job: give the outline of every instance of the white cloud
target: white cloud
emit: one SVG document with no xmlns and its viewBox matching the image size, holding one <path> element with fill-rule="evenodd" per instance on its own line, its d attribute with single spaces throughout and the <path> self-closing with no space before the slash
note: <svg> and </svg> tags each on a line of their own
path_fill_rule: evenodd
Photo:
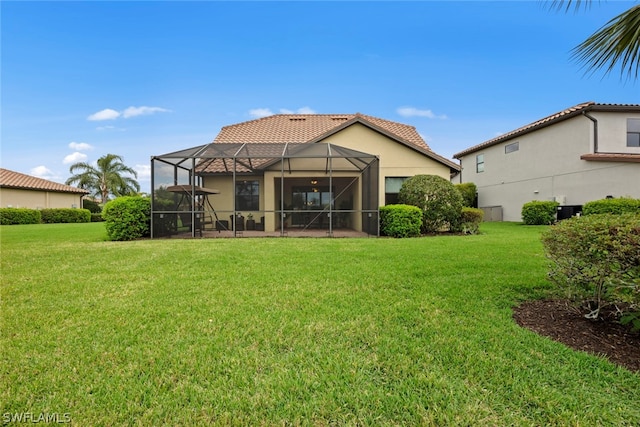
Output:
<svg viewBox="0 0 640 427">
<path fill-rule="evenodd" d="M 113 120 L 117 118 L 122 114 L 117 111 L 110 109 L 107 108 L 88 116 L 87 120 L 92 121 Z"/>
<path fill-rule="evenodd" d="M 151 176 L 151 169 L 150 165 L 146 165 L 136 164 L 134 168 L 138 175 L 138 180 L 142 180 L 145 181 L 150 180 Z"/>
<path fill-rule="evenodd" d="M 164 108 L 158 107 L 154 107 L 142 106 L 138 107 L 130 106 L 121 113 L 123 118 L 129 118 L 144 115 L 149 115 L 160 112 L 170 112 L 170 110 Z"/>
<path fill-rule="evenodd" d="M 76 163 L 79 162 L 83 162 L 87 160 L 87 155 L 77 151 L 73 153 L 68 155 L 63 159 L 63 163 L 66 164 Z"/>
<path fill-rule="evenodd" d="M 315 113 L 317 112 L 309 107 L 305 106 L 305 107 L 298 108 L 297 110 L 291 110 L 282 108 L 278 111 L 282 114 L 317 114 Z"/>
<path fill-rule="evenodd" d="M 423 117 L 431 119 L 440 119 L 442 120 L 447 119 L 447 115 L 438 115 L 434 114 L 431 110 L 422 110 L 412 107 L 401 107 L 396 110 L 398 114 L 404 117 Z"/>
<path fill-rule="evenodd" d="M 81 142 L 82 143 L 72 142 L 68 145 L 72 150 L 81 151 L 88 151 L 93 149 L 93 147 L 89 144 Z"/>
<path fill-rule="evenodd" d="M 172 111 L 161 107 L 139 106 L 141 107 L 130 106 L 121 112 L 107 108 L 88 116 L 87 120 L 92 121 L 114 120 L 118 118 L 129 118 L 144 115 L 149 115 L 161 112 L 169 112 Z M 98 129 L 101 130 L 107 129 L 109 127 L 105 127 Z"/>
<path fill-rule="evenodd" d="M 257 109 L 253 109 L 249 110 L 249 115 L 256 118 L 260 118 L 272 115 L 274 114 L 270 109 L 266 108 L 255 108 Z"/>
<path fill-rule="evenodd" d="M 42 166 L 33 167 L 30 171 L 30 175 L 41 178 L 46 179 L 51 179 L 54 177 L 54 173 L 49 169 L 45 166 L 40 165 Z"/>
</svg>

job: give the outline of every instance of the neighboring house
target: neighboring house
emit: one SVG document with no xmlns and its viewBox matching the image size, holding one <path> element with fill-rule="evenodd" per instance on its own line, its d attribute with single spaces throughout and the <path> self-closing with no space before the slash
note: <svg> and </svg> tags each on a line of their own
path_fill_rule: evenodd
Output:
<svg viewBox="0 0 640 427">
<path fill-rule="evenodd" d="M 592 102 L 586 102 L 557 113 L 453 155 L 460 160 L 462 171 L 452 180 L 457 183 L 472 182 L 478 187 L 478 206 L 496 220 L 520 221 L 522 205 L 530 201 L 557 201 L 569 211 L 589 201 L 612 197 L 628 196 L 640 199 L 640 105 L 599 104 Z"/>
<path fill-rule="evenodd" d="M 275 231 L 286 227 L 328 229 L 345 228 L 377 234 L 378 206 L 395 202 L 402 182 L 409 177 L 420 174 L 438 175 L 447 179 L 460 170 L 458 164 L 433 152 L 413 126 L 359 114 L 290 114 L 276 115 L 223 127 L 214 141 L 210 144 L 152 158 L 152 184 L 154 191 L 154 212 L 162 210 L 158 195 L 171 186 L 192 184 L 219 191 L 217 195 L 208 194 L 206 202 L 194 200 L 193 205 L 209 212 L 214 206 L 218 220 L 229 221 L 240 214 L 246 218 L 250 213 L 264 231 Z M 188 196 L 196 198 L 192 191 Z"/>
<path fill-rule="evenodd" d="M 82 198 L 90 192 L 76 187 L 65 185 L 2 168 L 0 168 L 0 207 L 6 208 L 7 207 L 40 209 L 49 208 L 82 208 Z"/>
</svg>

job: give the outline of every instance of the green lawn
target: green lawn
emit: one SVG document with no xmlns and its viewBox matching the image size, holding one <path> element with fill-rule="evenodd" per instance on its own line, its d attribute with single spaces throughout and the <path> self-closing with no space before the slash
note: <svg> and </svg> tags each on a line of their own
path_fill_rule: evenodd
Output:
<svg viewBox="0 0 640 427">
<path fill-rule="evenodd" d="M 544 296 L 550 285 L 545 281 L 546 263 L 539 238 L 542 228 L 506 223 L 483 223 L 483 235 L 463 237 L 446 236 L 415 239 L 335 239 L 283 238 L 107 242 L 103 223 L 64 225 L 0 226 L 2 279 L 1 306 L 0 415 L 23 413 L 68 414 L 75 425 L 357 425 L 617 425 L 640 425 L 640 376 L 599 358 L 578 352 L 516 326 L 510 307 L 522 300 Z"/>
</svg>

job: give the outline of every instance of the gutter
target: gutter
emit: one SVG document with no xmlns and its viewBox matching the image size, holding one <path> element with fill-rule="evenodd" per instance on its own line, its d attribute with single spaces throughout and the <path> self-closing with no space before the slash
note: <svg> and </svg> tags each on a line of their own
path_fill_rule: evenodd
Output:
<svg viewBox="0 0 640 427">
<path fill-rule="evenodd" d="M 594 117 L 590 115 L 585 111 L 584 110 L 581 114 L 593 122 L 594 138 L 594 154 L 598 154 L 598 121 Z"/>
</svg>

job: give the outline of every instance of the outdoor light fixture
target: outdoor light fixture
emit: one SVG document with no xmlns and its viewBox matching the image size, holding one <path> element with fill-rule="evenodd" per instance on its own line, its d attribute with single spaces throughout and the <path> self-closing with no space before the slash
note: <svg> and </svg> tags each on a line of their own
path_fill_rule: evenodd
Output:
<svg viewBox="0 0 640 427">
<path fill-rule="evenodd" d="M 313 185 L 315 185 L 319 182 L 316 180 L 312 180 L 309 182 Z"/>
</svg>

